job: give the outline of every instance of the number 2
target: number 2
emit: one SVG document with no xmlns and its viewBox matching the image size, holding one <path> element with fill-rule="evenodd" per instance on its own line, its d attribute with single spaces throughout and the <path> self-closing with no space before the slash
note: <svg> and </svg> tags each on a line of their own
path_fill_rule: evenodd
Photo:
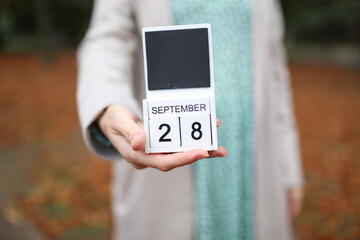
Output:
<svg viewBox="0 0 360 240">
<path fill-rule="evenodd" d="M 159 126 L 159 130 L 162 130 L 163 127 L 166 127 L 167 128 L 164 134 L 160 137 L 159 142 L 171 142 L 171 139 L 165 139 L 165 138 L 169 133 L 171 129 L 170 125 L 166 124 L 162 124 Z"/>
</svg>

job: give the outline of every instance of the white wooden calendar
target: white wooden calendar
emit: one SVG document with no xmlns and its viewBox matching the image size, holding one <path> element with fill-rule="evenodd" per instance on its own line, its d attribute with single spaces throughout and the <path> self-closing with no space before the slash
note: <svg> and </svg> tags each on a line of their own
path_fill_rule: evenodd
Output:
<svg viewBox="0 0 360 240">
<path fill-rule="evenodd" d="M 146 144 L 145 149 L 146 153 L 173 152 L 180 152 L 196 148 L 202 148 L 209 151 L 217 149 L 217 135 L 214 88 L 213 65 L 211 30 L 210 24 L 189 25 L 143 28 L 143 43 L 145 74 L 146 97 L 143 101 L 143 118 L 146 135 Z"/>
</svg>

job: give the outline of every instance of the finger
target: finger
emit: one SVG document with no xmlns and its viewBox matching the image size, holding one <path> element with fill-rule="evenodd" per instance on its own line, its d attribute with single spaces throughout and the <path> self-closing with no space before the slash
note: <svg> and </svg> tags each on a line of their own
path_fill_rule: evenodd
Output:
<svg viewBox="0 0 360 240">
<path fill-rule="evenodd" d="M 290 203 L 290 213 L 291 219 L 293 219 L 297 216 L 298 212 L 298 208 L 296 200 L 292 199 Z"/>
<path fill-rule="evenodd" d="M 116 135 L 112 136 L 111 141 L 114 147 L 116 148 L 126 161 L 133 165 L 135 169 L 142 169 L 147 167 L 150 165 L 147 165 L 145 161 L 142 161 L 138 159 L 145 158 L 147 158 L 146 157 L 145 153 L 133 150 L 130 144 L 124 136 L 119 135 Z"/>
<path fill-rule="evenodd" d="M 127 139 L 123 136 L 119 135 L 114 135 L 114 136 L 111 140 L 114 146 L 120 153 L 124 158 L 125 160 L 134 166 L 134 168 L 138 169 L 142 169 L 148 167 L 158 168 L 157 167 L 157 162 L 161 159 L 167 155 L 168 154 L 147 154 L 143 151 L 139 150 L 134 150 L 131 146 Z M 136 139 L 135 142 L 137 141 Z"/>
<path fill-rule="evenodd" d="M 293 209 L 293 218 L 297 217 L 299 214 L 301 210 L 302 201 L 302 197 L 301 196 L 297 196 L 294 200 L 293 207 L 294 211 Z"/>
<path fill-rule="evenodd" d="M 191 150 L 179 153 L 157 155 L 157 156 L 153 155 L 154 157 L 151 161 L 151 165 L 156 168 L 162 171 L 168 171 L 178 167 L 184 166 L 192 163 L 201 159 L 209 157 L 209 155 L 207 151 L 203 149 L 195 149 Z"/>
<path fill-rule="evenodd" d="M 219 157 L 226 157 L 227 155 L 227 151 L 224 147 L 220 146 L 219 145 L 218 150 L 213 151 L 209 151 L 210 158 Z"/>
<path fill-rule="evenodd" d="M 303 193 L 303 192 L 302 188 L 297 188 L 293 189 L 288 189 L 287 193 L 288 197 L 289 211 L 290 216 L 293 220 L 300 212 L 302 203 Z"/>
<path fill-rule="evenodd" d="M 145 134 L 144 130 L 136 121 L 131 115 L 126 115 L 119 117 L 121 119 L 117 119 L 113 126 L 114 132 L 112 133 L 124 136 L 130 144 L 134 150 L 138 150 L 144 148 L 145 140 Z"/>
<path fill-rule="evenodd" d="M 145 149 L 146 136 L 145 131 L 141 131 L 137 133 L 136 133 L 132 140 L 132 141 L 131 145 L 133 150 L 137 151 L 140 150 L 144 151 Z M 139 121 L 136 123 L 142 128 L 140 129 L 144 129 L 143 123 Z"/>
<path fill-rule="evenodd" d="M 216 126 L 219 127 L 221 126 L 221 120 L 217 118 L 216 121 Z"/>
<path fill-rule="evenodd" d="M 203 149 L 195 149 L 184 152 L 179 153 L 165 154 L 146 154 L 142 151 L 135 151 L 132 149 L 130 144 L 125 137 L 121 136 L 117 136 L 111 140 L 115 148 L 121 153 L 125 160 L 132 164 L 135 168 L 139 169 L 147 167 L 152 167 L 166 172 L 175 168 L 178 167 L 190 164 L 198 160 L 209 157 L 209 155 L 207 151 Z"/>
<path fill-rule="evenodd" d="M 134 168 L 139 170 L 147 168 L 147 166 L 136 164 L 132 163 L 132 165 Z"/>
<path fill-rule="evenodd" d="M 138 151 L 143 150 L 145 149 L 146 135 L 142 128 L 142 131 L 139 131 L 133 136 L 130 144 L 133 150 Z"/>
</svg>

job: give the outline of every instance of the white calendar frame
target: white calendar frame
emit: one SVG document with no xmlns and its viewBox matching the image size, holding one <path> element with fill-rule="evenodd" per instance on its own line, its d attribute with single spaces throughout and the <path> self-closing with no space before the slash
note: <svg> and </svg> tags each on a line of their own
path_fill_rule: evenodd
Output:
<svg viewBox="0 0 360 240">
<path fill-rule="evenodd" d="M 145 77 L 146 97 L 143 101 L 143 119 L 146 136 L 145 153 L 156 153 L 181 152 L 197 148 L 201 148 L 210 151 L 217 150 L 217 134 L 216 119 L 215 96 L 214 82 L 213 61 L 211 26 L 210 24 L 195 24 L 193 25 L 184 25 L 166 26 L 145 28 L 142 30 L 143 44 L 144 68 Z M 208 34 L 209 58 L 210 82 L 210 87 L 183 88 L 179 89 L 172 89 L 150 90 L 148 88 L 148 75 L 145 34 L 147 32 L 176 30 L 197 29 L 201 29 L 206 27 Z M 209 99 L 209 108 L 211 139 L 211 145 L 188 147 L 183 146 L 177 147 L 159 147 L 157 148 L 151 147 L 150 139 L 149 118 L 149 103 L 154 102 L 178 101 L 179 102 L 195 100 L 197 99 Z M 177 114 L 178 117 L 185 116 L 184 114 Z M 204 116 L 202 114 L 193 116 Z"/>
</svg>

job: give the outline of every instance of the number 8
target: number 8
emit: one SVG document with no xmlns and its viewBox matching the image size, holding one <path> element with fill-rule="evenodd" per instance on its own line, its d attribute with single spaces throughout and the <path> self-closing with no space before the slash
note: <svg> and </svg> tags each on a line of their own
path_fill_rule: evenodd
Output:
<svg viewBox="0 0 360 240">
<path fill-rule="evenodd" d="M 198 122 L 194 122 L 192 125 L 193 132 L 192 130 L 191 135 L 194 140 L 198 140 L 201 139 L 202 135 L 201 128 L 201 124 Z M 198 137 L 195 136 L 195 133 L 198 132 Z"/>
</svg>

